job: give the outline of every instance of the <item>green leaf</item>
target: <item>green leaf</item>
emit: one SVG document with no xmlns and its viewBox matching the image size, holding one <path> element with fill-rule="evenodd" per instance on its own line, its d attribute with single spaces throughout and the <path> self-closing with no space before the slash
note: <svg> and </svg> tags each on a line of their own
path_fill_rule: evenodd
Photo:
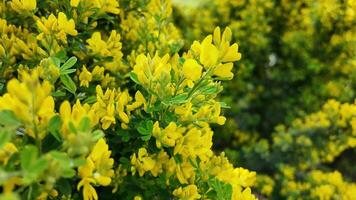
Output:
<svg viewBox="0 0 356 200">
<path fill-rule="evenodd" d="M 51 60 L 59 69 L 60 65 L 60 59 L 56 57 L 50 57 Z"/>
<path fill-rule="evenodd" d="M 215 191 L 216 197 L 213 199 L 222 200 L 230 200 L 232 196 L 232 188 L 231 184 L 225 183 L 224 183 L 216 178 L 214 177 L 210 177 L 208 181 L 209 186 Z"/>
<path fill-rule="evenodd" d="M 3 129 L 1 130 L 0 128 L 0 148 L 8 142 L 10 141 L 12 133 L 8 130 L 7 129 Z"/>
<path fill-rule="evenodd" d="M 91 96 L 87 98 L 82 102 L 85 103 L 92 104 L 96 102 L 96 96 Z"/>
<path fill-rule="evenodd" d="M 137 74 L 133 72 L 130 72 L 129 75 L 132 81 L 133 81 L 137 84 L 141 84 L 140 83 L 138 79 Z"/>
<path fill-rule="evenodd" d="M 53 98 L 54 97 L 62 97 L 66 95 L 66 92 L 61 90 L 58 90 L 52 93 Z"/>
<path fill-rule="evenodd" d="M 27 145 L 22 151 L 20 156 L 21 164 L 21 168 L 25 171 L 31 171 L 31 169 L 34 163 L 35 163 L 38 156 L 38 150 L 35 146 L 31 145 Z"/>
<path fill-rule="evenodd" d="M 77 63 L 77 58 L 73 56 L 74 57 L 69 58 L 61 67 L 60 70 L 62 75 L 62 71 L 66 70 L 70 68 L 75 65 L 76 61 Z"/>
<path fill-rule="evenodd" d="M 68 124 L 68 130 L 73 133 L 77 134 L 77 130 L 75 126 L 72 121 L 69 121 Z"/>
<path fill-rule="evenodd" d="M 1 111 L 0 112 L 0 125 L 7 126 L 12 128 L 16 128 L 22 124 L 17 120 L 17 119 L 13 112 L 9 110 L 3 110 Z"/>
<path fill-rule="evenodd" d="M 61 120 L 60 116 L 56 115 L 54 116 L 50 119 L 50 120 L 48 124 L 48 129 L 51 134 L 52 134 L 57 141 L 61 142 L 62 140 L 60 133 L 60 130 Z"/>
<path fill-rule="evenodd" d="M 219 103 L 221 107 L 221 108 L 225 108 L 230 109 L 231 107 L 224 102 L 219 102 Z"/>
<path fill-rule="evenodd" d="M 151 134 L 153 129 L 153 121 L 149 120 L 144 120 L 146 121 L 143 121 L 140 123 L 138 128 L 137 129 L 140 134 L 146 136 Z M 147 139 L 147 137 L 144 138 Z"/>
<path fill-rule="evenodd" d="M 172 98 L 168 100 L 163 102 L 164 103 L 169 105 L 173 105 L 185 103 L 187 100 L 188 95 L 186 93 L 182 93 L 182 94 L 177 95 Z"/>
<path fill-rule="evenodd" d="M 89 117 L 86 117 L 82 118 L 79 124 L 78 129 L 78 130 L 83 132 L 87 132 L 89 131 L 91 127 L 90 126 L 90 121 Z"/>
<path fill-rule="evenodd" d="M 206 95 L 213 94 L 214 94 L 218 92 L 218 87 L 217 89 L 216 85 L 208 85 L 204 87 L 200 90 L 202 94 Z"/>
<path fill-rule="evenodd" d="M 72 189 L 71 182 L 69 180 L 65 179 L 62 178 L 57 181 L 56 182 L 56 188 L 58 188 L 59 192 L 64 195 L 70 195 L 72 193 Z"/>
<path fill-rule="evenodd" d="M 66 53 L 66 51 L 64 50 L 62 50 L 58 52 L 53 56 L 55 57 L 61 61 L 63 61 L 67 58 Z M 58 66 L 59 68 L 59 65 Z"/>
<path fill-rule="evenodd" d="M 86 164 L 86 160 L 81 158 L 76 158 L 78 159 L 74 159 L 72 160 L 73 164 L 72 163 L 73 167 L 78 167 Z"/>
<path fill-rule="evenodd" d="M 58 162 L 59 166 L 62 170 L 61 176 L 65 178 L 70 178 L 74 176 L 75 174 L 75 170 L 72 169 L 73 165 L 71 165 L 71 160 L 68 155 L 68 154 L 61 152 L 55 151 L 51 151 L 50 154 L 54 160 L 55 160 Z"/>
<path fill-rule="evenodd" d="M 150 133 L 149 135 L 141 136 L 141 138 L 143 141 L 147 141 L 150 140 L 151 136 Z"/>
<path fill-rule="evenodd" d="M 61 75 L 60 78 L 61 81 L 64 85 L 66 90 L 67 90 L 73 94 L 75 94 L 75 93 L 77 89 L 76 85 L 75 84 L 72 79 L 71 79 L 69 75 L 65 74 L 63 75 Z"/>
<path fill-rule="evenodd" d="M 92 134 L 93 134 L 93 138 L 96 142 L 97 141 L 101 138 L 104 137 L 104 132 L 103 131 L 98 129 L 99 130 L 95 130 Z"/>
<path fill-rule="evenodd" d="M 42 173 L 48 166 L 48 162 L 45 158 L 41 158 L 37 160 L 36 160 L 31 167 L 30 173 L 35 174 L 36 176 Z"/>
<path fill-rule="evenodd" d="M 77 70 L 75 69 L 67 69 L 62 71 L 59 73 L 63 75 L 65 74 L 68 74 L 73 73 Z"/>
</svg>

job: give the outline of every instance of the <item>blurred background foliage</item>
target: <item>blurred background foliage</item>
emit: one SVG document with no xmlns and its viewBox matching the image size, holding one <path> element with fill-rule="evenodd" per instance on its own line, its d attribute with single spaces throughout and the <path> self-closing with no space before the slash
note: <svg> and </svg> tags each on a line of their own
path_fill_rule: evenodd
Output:
<svg viewBox="0 0 356 200">
<path fill-rule="evenodd" d="M 355 155 L 356 119 L 355 103 L 356 91 L 356 1 L 351 0 L 201 0 L 199 1 L 173 1 L 175 24 L 179 27 L 184 38 L 190 41 L 201 39 L 212 31 L 215 26 L 230 27 L 242 53 L 242 60 L 235 65 L 234 79 L 224 85 L 223 100 L 232 108 L 224 110 L 228 117 L 227 124 L 222 127 L 215 127 L 215 147 L 216 151 L 225 150 L 229 158 L 239 165 L 256 171 L 259 176 L 259 190 L 264 196 L 272 198 L 305 199 L 347 199 L 347 195 L 354 198 L 356 194 L 346 194 L 345 186 L 340 183 L 346 180 L 351 183 L 356 181 Z M 186 42 L 184 48 L 188 49 L 191 42 Z"/>
</svg>

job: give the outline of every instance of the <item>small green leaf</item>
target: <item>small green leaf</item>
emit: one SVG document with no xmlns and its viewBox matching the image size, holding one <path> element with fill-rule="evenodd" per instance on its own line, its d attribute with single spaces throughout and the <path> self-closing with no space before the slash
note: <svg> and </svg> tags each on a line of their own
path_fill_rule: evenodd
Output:
<svg viewBox="0 0 356 200">
<path fill-rule="evenodd" d="M 64 195 L 70 195 L 72 192 L 71 182 L 69 180 L 65 179 L 64 180 L 63 178 L 56 181 L 56 188 L 58 188 L 59 192 Z"/>
<path fill-rule="evenodd" d="M 66 95 L 66 92 L 61 90 L 58 90 L 52 93 L 53 98 L 54 97 L 62 97 Z"/>
<path fill-rule="evenodd" d="M 21 168 L 25 171 L 31 171 L 31 169 L 33 165 L 36 161 L 38 154 L 38 150 L 35 146 L 29 145 L 22 150 L 20 157 L 21 163 Z"/>
<path fill-rule="evenodd" d="M 177 95 L 166 101 L 164 101 L 165 104 L 172 105 L 181 104 L 186 102 L 187 100 L 188 95 L 186 93 L 182 93 L 182 94 Z"/>
<path fill-rule="evenodd" d="M 73 159 L 72 162 L 73 163 L 72 166 L 74 167 L 78 167 L 83 165 L 86 164 L 86 160 L 81 158 L 76 158 L 78 159 Z"/>
<path fill-rule="evenodd" d="M 12 132 L 8 131 L 10 130 L 4 129 L 0 129 L 0 148 L 8 142 L 9 142 L 11 138 Z"/>
<path fill-rule="evenodd" d="M 87 98 L 82 102 L 85 103 L 92 104 L 96 102 L 96 96 L 91 96 Z"/>
<path fill-rule="evenodd" d="M 17 119 L 13 112 L 9 110 L 3 110 L 1 111 L 0 112 L 0 125 L 7 126 L 12 128 L 16 128 L 22 124 L 17 120 Z"/>
<path fill-rule="evenodd" d="M 143 141 L 147 141 L 150 140 L 151 136 L 150 134 L 148 135 L 141 136 L 141 138 Z"/>
<path fill-rule="evenodd" d="M 151 134 L 153 129 L 153 122 L 150 120 L 144 120 L 146 121 L 142 121 L 137 129 L 138 132 L 142 135 L 146 136 Z"/>
<path fill-rule="evenodd" d="M 65 88 L 66 89 L 73 94 L 75 94 L 75 93 L 77 89 L 76 85 L 75 84 L 72 79 L 71 79 L 69 75 L 65 74 L 63 75 L 61 75 L 60 78 L 61 82 L 64 84 Z"/>
<path fill-rule="evenodd" d="M 31 167 L 30 173 L 32 173 L 36 175 L 36 176 L 40 174 L 46 169 L 48 165 L 48 161 L 44 158 L 39 158 L 41 159 L 36 160 Z"/>
<path fill-rule="evenodd" d="M 133 72 L 130 72 L 129 75 L 132 81 L 133 81 L 137 84 L 141 84 L 140 83 L 138 79 L 137 74 Z"/>
<path fill-rule="evenodd" d="M 64 50 L 62 50 L 58 52 L 53 56 L 55 57 L 61 61 L 64 62 L 67 57 L 66 55 L 66 51 Z M 59 68 L 59 65 L 58 66 Z"/>
<path fill-rule="evenodd" d="M 208 85 L 204 87 L 199 91 L 203 94 L 206 95 L 218 93 L 218 87 L 217 89 L 216 85 Z"/>
<path fill-rule="evenodd" d="M 224 102 L 219 102 L 219 103 L 221 107 L 221 108 L 225 108 L 230 109 L 231 107 Z"/>
<path fill-rule="evenodd" d="M 69 58 L 61 67 L 60 70 L 61 72 L 70 68 L 75 65 L 76 61 L 77 63 L 77 58 L 73 56 L 74 57 Z"/>
<path fill-rule="evenodd" d="M 60 72 L 61 75 L 73 73 L 77 70 L 75 69 L 67 69 Z"/>
<path fill-rule="evenodd" d="M 72 121 L 69 121 L 68 124 L 68 128 L 70 132 L 77 134 L 77 130 L 75 126 Z"/>
<path fill-rule="evenodd" d="M 57 141 L 61 142 L 62 140 L 60 133 L 61 118 L 57 115 L 56 115 L 52 117 L 49 122 L 48 127 L 49 132 L 52 134 Z"/>
<path fill-rule="evenodd" d="M 56 57 L 50 57 L 51 60 L 59 69 L 60 65 L 60 59 Z"/>
<path fill-rule="evenodd" d="M 99 130 L 95 130 L 92 134 L 93 134 L 93 138 L 96 142 L 97 141 L 101 138 L 104 137 L 104 132 L 103 131 L 98 129 Z"/>
<path fill-rule="evenodd" d="M 89 117 L 86 117 L 82 118 L 79 124 L 78 129 L 78 130 L 83 132 L 87 132 L 89 131 L 91 127 L 90 126 L 90 121 Z"/>
</svg>

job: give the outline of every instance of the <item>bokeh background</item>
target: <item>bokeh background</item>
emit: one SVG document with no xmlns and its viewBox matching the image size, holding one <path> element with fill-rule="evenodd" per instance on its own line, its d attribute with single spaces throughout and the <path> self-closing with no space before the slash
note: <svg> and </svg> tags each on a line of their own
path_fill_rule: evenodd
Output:
<svg viewBox="0 0 356 200">
<path fill-rule="evenodd" d="M 235 78 L 225 84 L 222 100 L 232 108 L 224 110 L 228 120 L 224 127 L 215 127 L 215 151 L 227 151 L 227 156 L 237 165 L 256 171 L 258 175 L 258 191 L 260 198 L 277 199 L 347 199 L 343 194 L 345 189 L 356 180 L 356 138 L 356 108 L 355 104 L 356 88 L 356 1 L 352 0 L 216 0 L 182 1 L 175 0 L 173 13 L 175 22 L 184 38 L 189 41 L 200 39 L 212 32 L 216 26 L 224 27 L 229 26 L 242 54 L 242 59 L 234 67 Z M 187 49 L 190 42 L 186 42 L 183 49 Z"/>
</svg>

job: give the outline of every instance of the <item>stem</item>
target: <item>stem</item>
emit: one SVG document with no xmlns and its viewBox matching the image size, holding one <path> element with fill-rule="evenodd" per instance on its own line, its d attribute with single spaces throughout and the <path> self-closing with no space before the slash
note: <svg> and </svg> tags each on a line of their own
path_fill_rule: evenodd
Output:
<svg viewBox="0 0 356 200">
<path fill-rule="evenodd" d="M 38 130 L 35 119 L 36 117 L 35 102 L 35 98 L 36 98 L 34 94 L 32 92 L 32 116 L 33 130 L 35 135 L 36 145 L 38 149 L 40 154 L 42 153 L 42 147 L 41 140 L 39 136 Z M 34 87 L 33 90 L 34 91 L 36 91 Z"/>
<path fill-rule="evenodd" d="M 194 93 L 200 85 L 205 79 L 209 74 L 210 76 L 211 70 L 212 72 L 214 67 L 212 67 L 207 70 L 209 71 L 206 71 L 206 72 L 199 80 L 194 86 L 190 92 L 189 91 L 187 99 L 189 99 Z"/>
</svg>

